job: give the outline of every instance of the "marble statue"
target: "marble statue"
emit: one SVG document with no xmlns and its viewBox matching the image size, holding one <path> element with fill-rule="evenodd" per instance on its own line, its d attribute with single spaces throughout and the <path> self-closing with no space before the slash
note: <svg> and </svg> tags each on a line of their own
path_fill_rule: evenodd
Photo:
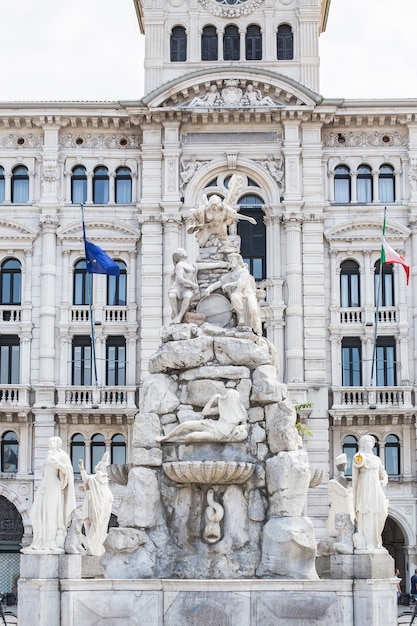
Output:
<svg viewBox="0 0 417 626">
<path fill-rule="evenodd" d="M 353 501 L 356 518 L 356 531 L 353 538 L 356 551 L 372 551 L 384 550 L 381 536 L 388 513 L 388 501 L 383 490 L 388 482 L 388 476 L 380 458 L 372 452 L 376 441 L 370 434 L 360 437 L 358 453 L 353 457 L 352 468 L 352 479 Z"/>
<path fill-rule="evenodd" d="M 343 453 L 336 458 L 336 462 L 337 474 L 335 478 L 330 480 L 328 486 L 329 500 L 330 508 L 326 528 L 326 532 L 328 536 L 337 536 L 335 525 L 335 518 L 338 513 L 347 513 L 352 523 L 354 523 L 355 515 L 353 504 L 353 493 L 345 474 L 347 463 L 347 456 Z"/>
<path fill-rule="evenodd" d="M 224 246 L 228 239 L 228 227 L 240 220 L 246 220 L 255 225 L 257 221 L 248 216 L 242 215 L 230 206 L 236 201 L 242 182 L 242 178 L 234 174 L 230 182 L 227 196 L 223 201 L 218 195 L 214 194 L 208 198 L 206 194 L 201 197 L 200 206 L 190 211 L 190 217 L 194 224 L 188 228 L 188 234 L 195 234 L 197 241 L 202 248 L 221 242 Z"/>
<path fill-rule="evenodd" d="M 242 441 L 247 438 L 248 432 L 246 425 L 247 419 L 247 413 L 240 399 L 239 392 L 234 389 L 228 389 L 224 395 L 216 394 L 207 402 L 202 411 L 204 419 L 187 420 L 177 426 L 168 435 L 156 438 L 160 442 L 174 442 L 178 441 L 190 443 L 193 442 L 217 442 Z M 218 415 L 218 420 L 208 419 L 204 416 Z"/>
<path fill-rule="evenodd" d="M 190 107 L 208 107 L 220 104 L 221 98 L 216 84 L 211 84 L 205 96 L 199 97 L 198 96 L 194 97 L 192 101 L 187 105 Z"/>
<path fill-rule="evenodd" d="M 101 461 L 95 466 L 95 474 L 89 476 L 86 472 L 81 458 L 78 462 L 84 486 L 85 494 L 82 512 L 86 536 L 86 546 L 89 554 L 99 556 L 105 552 L 103 544 L 107 535 L 108 525 L 111 515 L 113 500 L 113 496 L 109 486 L 109 479 L 107 471 L 107 466 L 109 463 L 109 454 L 107 451 L 103 456 Z"/>
<path fill-rule="evenodd" d="M 195 263 L 191 263 L 187 261 L 187 253 L 184 249 L 180 248 L 173 253 L 172 257 L 174 265 L 174 270 L 171 277 L 172 283 L 168 293 L 172 311 L 172 323 L 180 323 L 188 310 L 192 299 L 198 291 L 197 276 L 197 268 Z"/>
<path fill-rule="evenodd" d="M 326 536 L 318 545 L 318 551 L 321 556 L 337 553 L 353 554 L 353 544 L 352 539 L 354 528 L 355 514 L 353 504 L 353 493 L 345 474 L 347 463 L 347 456 L 344 452 L 336 458 L 337 475 L 329 481 L 328 489 L 330 509 L 326 526 Z"/>
<path fill-rule="evenodd" d="M 260 320 L 259 304 L 256 295 L 256 285 L 253 277 L 249 272 L 247 264 L 244 263 L 240 254 L 232 253 L 228 256 L 230 271 L 222 276 L 219 280 L 211 284 L 205 291 L 205 295 L 208 295 L 217 289 L 221 288 L 228 296 L 236 314 L 238 326 L 249 326 L 256 334 L 261 335 L 262 331 Z"/>
<path fill-rule="evenodd" d="M 235 173 L 230 179 L 225 199 L 203 195 L 199 207 L 191 211 L 188 233 L 196 237 L 199 247 L 195 261 L 188 260 L 185 250 L 179 249 L 173 254 L 174 268 L 169 294 L 173 317 L 161 330 L 159 348 L 149 357 L 147 378 L 141 387 L 139 408 L 133 427 L 131 466 L 120 483 L 126 486 L 118 512 L 119 527 L 110 529 L 105 544 L 106 552 L 100 559 L 105 578 L 241 579 L 246 578 L 317 579 L 316 564 L 317 544 L 312 523 L 305 514 L 308 489 L 318 482 L 317 471 L 312 473 L 302 439 L 295 426 L 297 416 L 286 386 L 281 382 L 276 348 L 263 336 L 255 282 L 242 258 L 236 227 L 239 219 L 246 219 L 234 207 L 243 188 L 243 177 Z M 237 81 L 230 79 L 220 94 L 225 104 L 243 96 Z"/>
<path fill-rule="evenodd" d="M 245 104 L 252 106 L 272 106 L 276 107 L 278 105 L 268 96 L 263 96 L 260 90 L 255 88 L 253 84 L 248 84 L 244 96 L 244 100 Z"/>
<path fill-rule="evenodd" d="M 227 268 L 227 262 L 220 261 L 203 263 L 192 263 L 188 261 L 188 256 L 186 250 L 182 248 L 178 248 L 172 255 L 174 269 L 171 277 L 172 283 L 168 292 L 172 313 L 172 323 L 181 323 L 185 314 L 189 309 L 192 299 L 199 293 L 199 286 L 197 282 L 197 272 L 204 269 L 209 270 L 216 268 Z"/>
<path fill-rule="evenodd" d="M 65 545 L 65 554 L 75 554 L 88 555 L 84 545 L 86 538 L 82 531 L 83 521 L 81 509 L 76 508 L 72 513 L 71 523 L 66 536 Z"/>
<path fill-rule="evenodd" d="M 48 453 L 42 468 L 42 479 L 36 494 L 30 514 L 33 530 L 33 542 L 21 552 L 28 553 L 38 553 L 59 554 L 64 553 L 64 547 L 68 526 L 70 525 L 72 513 L 76 507 L 73 471 L 71 460 L 68 454 L 62 450 L 62 440 L 58 437 L 50 437 L 48 444 Z"/>
</svg>

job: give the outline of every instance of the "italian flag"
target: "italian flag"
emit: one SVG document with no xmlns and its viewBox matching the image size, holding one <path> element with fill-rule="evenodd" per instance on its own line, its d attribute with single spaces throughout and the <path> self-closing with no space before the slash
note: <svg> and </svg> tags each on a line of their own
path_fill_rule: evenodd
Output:
<svg viewBox="0 0 417 626">
<path fill-rule="evenodd" d="M 406 284 L 408 285 L 409 282 L 410 268 L 403 256 L 400 255 L 387 243 L 384 235 L 385 231 L 385 219 L 382 238 L 382 242 L 380 262 L 381 264 L 384 263 L 391 264 L 396 263 L 402 265 L 406 274 Z"/>
</svg>

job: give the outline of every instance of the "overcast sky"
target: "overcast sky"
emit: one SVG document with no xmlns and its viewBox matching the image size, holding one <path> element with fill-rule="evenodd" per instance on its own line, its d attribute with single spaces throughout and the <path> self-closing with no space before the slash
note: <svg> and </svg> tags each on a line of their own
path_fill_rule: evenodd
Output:
<svg viewBox="0 0 417 626">
<path fill-rule="evenodd" d="M 140 35 L 133 0 L 73 0 L 66 2 L 59 0 L 0 0 L 1 33 L 0 38 L 0 101 L 85 100 L 137 100 L 143 95 L 143 63 L 144 37 Z M 365 98 L 417 98 L 417 0 L 332 0 L 326 32 L 320 37 L 321 71 L 320 93 L 326 97 Z"/>
</svg>

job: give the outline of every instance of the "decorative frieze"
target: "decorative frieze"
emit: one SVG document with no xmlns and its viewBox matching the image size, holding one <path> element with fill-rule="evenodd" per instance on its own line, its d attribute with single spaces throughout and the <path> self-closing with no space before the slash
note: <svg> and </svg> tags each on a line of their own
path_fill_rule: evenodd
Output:
<svg viewBox="0 0 417 626">
<path fill-rule="evenodd" d="M 140 146 L 140 139 L 137 135 L 114 134 L 110 135 L 102 134 L 88 134 L 64 134 L 60 136 L 59 143 L 59 148 L 92 149 L 102 148 L 109 149 L 117 149 L 121 150 L 126 149 L 138 149 Z"/>
<path fill-rule="evenodd" d="M 339 147 L 343 148 L 348 147 L 401 147 L 407 146 L 407 137 L 406 133 L 383 131 L 363 132 L 332 132 L 323 134 L 323 145 L 326 147 Z"/>
<path fill-rule="evenodd" d="M 39 148 L 42 146 L 42 139 L 40 135 L 26 134 L 20 134 L 9 134 L 6 136 L 0 137 L 0 148 L 10 149 L 17 150 Z"/>
</svg>

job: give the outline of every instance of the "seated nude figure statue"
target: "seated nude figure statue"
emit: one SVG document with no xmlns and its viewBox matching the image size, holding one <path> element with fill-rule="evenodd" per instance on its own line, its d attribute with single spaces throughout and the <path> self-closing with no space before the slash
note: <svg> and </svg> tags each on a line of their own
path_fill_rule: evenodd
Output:
<svg viewBox="0 0 417 626">
<path fill-rule="evenodd" d="M 234 389 L 228 389 L 224 395 L 216 394 L 209 400 L 203 409 L 203 416 L 219 415 L 218 419 L 187 420 L 176 427 L 167 435 L 155 438 L 160 442 L 182 442 L 186 443 L 209 442 L 228 442 L 232 441 L 239 442 L 247 438 L 248 432 L 246 425 L 247 419 L 247 413 L 240 399 L 239 392 Z"/>
<path fill-rule="evenodd" d="M 229 272 L 221 277 L 220 280 L 213 283 L 205 290 L 205 295 L 208 295 L 217 289 L 221 288 L 228 297 L 236 314 L 238 326 L 249 326 L 258 335 L 262 335 L 259 306 L 256 295 L 256 285 L 253 277 L 249 272 L 247 264 L 244 263 L 240 254 L 233 253 L 229 255 Z"/>
<path fill-rule="evenodd" d="M 198 271 L 219 268 L 227 268 L 227 262 L 218 261 L 202 263 L 190 262 L 188 259 L 186 250 L 182 248 L 178 248 L 172 255 L 174 270 L 171 277 L 172 281 L 168 294 L 171 306 L 173 323 L 181 323 L 185 314 L 190 309 L 190 304 L 195 295 L 198 294 L 199 286 L 197 282 L 197 275 Z"/>
</svg>

